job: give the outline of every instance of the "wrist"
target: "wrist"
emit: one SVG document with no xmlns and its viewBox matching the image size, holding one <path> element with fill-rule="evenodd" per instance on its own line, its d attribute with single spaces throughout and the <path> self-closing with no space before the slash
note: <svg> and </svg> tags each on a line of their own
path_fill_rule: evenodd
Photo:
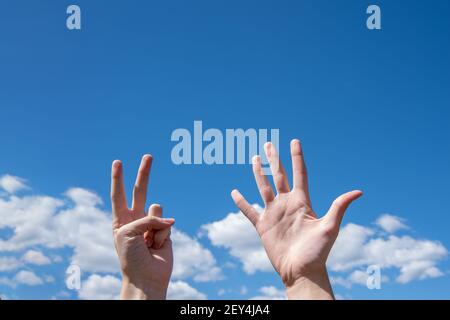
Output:
<svg viewBox="0 0 450 320">
<path fill-rule="evenodd" d="M 334 296 L 331 285 L 329 280 L 328 273 L 325 266 L 313 271 L 304 273 L 294 281 L 290 284 L 286 285 L 286 293 L 289 300 L 334 300 Z"/>
<path fill-rule="evenodd" d="M 165 300 L 167 292 L 167 286 L 162 286 L 157 284 L 149 283 L 145 281 L 134 281 L 127 277 L 123 275 L 120 297 L 121 300 Z"/>
</svg>

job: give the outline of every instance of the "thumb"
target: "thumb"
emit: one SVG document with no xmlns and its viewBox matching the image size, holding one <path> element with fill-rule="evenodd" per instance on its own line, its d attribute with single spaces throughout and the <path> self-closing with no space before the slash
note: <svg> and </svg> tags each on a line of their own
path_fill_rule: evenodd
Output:
<svg viewBox="0 0 450 320">
<path fill-rule="evenodd" d="M 146 217 L 136 220 L 124 226 L 125 227 L 125 231 L 129 236 L 144 235 L 145 232 L 151 230 L 160 230 L 164 229 L 169 228 L 174 224 L 175 220 L 172 218 L 161 218 L 153 216 L 146 216 Z"/>
<path fill-rule="evenodd" d="M 352 202 L 362 196 L 362 191 L 356 190 L 344 194 L 335 199 L 332 204 L 328 212 L 324 218 L 333 225 L 339 227 L 341 223 L 346 210 Z"/>
</svg>

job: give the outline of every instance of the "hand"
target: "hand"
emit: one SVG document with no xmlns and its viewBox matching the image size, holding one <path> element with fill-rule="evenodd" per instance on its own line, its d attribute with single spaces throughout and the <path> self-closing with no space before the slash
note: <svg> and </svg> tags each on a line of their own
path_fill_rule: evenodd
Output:
<svg viewBox="0 0 450 320">
<path fill-rule="evenodd" d="M 112 165 L 111 197 L 113 216 L 113 231 L 116 250 L 120 261 L 122 276 L 122 282 L 121 299 L 165 299 L 168 286 L 173 267 L 173 260 L 172 245 L 169 235 L 175 219 L 162 219 L 162 208 L 158 205 L 151 205 L 146 215 L 145 208 L 148 182 L 152 159 L 151 155 L 145 155 L 142 159 L 133 192 L 133 201 L 131 209 L 128 208 L 124 189 L 122 163 L 116 160 Z"/>
<path fill-rule="evenodd" d="M 232 197 L 238 207 L 254 225 L 262 241 L 263 245 L 272 264 L 280 276 L 287 290 L 288 299 L 334 299 L 326 268 L 326 260 L 338 234 L 341 221 L 346 210 L 350 203 L 362 195 L 362 191 L 353 191 L 340 196 L 334 201 L 326 215 L 319 219 L 312 209 L 308 188 L 307 174 L 300 142 L 294 139 L 291 143 L 291 152 L 293 171 L 293 190 L 290 189 L 286 173 L 278 157 L 277 151 L 271 143 L 266 143 L 265 150 L 269 163 L 277 193 L 276 197 L 267 178 L 262 171 L 261 160 L 258 155 L 253 158 L 253 170 L 257 185 L 265 205 L 264 213 L 260 216 L 256 211 L 237 190 L 233 190 Z"/>
</svg>

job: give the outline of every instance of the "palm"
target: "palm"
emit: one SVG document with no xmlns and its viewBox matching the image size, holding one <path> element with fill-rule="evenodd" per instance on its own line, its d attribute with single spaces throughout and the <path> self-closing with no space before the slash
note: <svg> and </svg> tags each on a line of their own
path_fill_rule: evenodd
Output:
<svg viewBox="0 0 450 320">
<path fill-rule="evenodd" d="M 324 268 L 329 253 L 339 231 L 339 226 L 343 215 L 349 203 L 361 195 L 360 191 L 354 191 L 343 195 L 336 199 L 329 211 L 323 218 L 318 219 L 312 208 L 308 190 L 307 174 L 300 143 L 295 139 L 291 145 L 291 151 L 294 180 L 294 187 L 290 189 L 285 171 L 273 146 L 269 143 L 265 148 L 278 194 L 275 196 L 267 178 L 263 173 L 260 158 L 255 156 L 253 163 L 253 169 L 258 188 L 265 204 L 264 214 L 259 215 L 256 211 L 237 190 L 233 191 L 232 196 L 237 205 L 255 226 L 270 260 L 275 269 L 280 275 L 284 283 L 288 285 L 307 273 Z"/>
<path fill-rule="evenodd" d="M 151 281 L 168 282 L 173 268 L 173 257 L 172 246 L 170 240 L 166 240 L 161 248 L 157 249 L 153 249 L 153 236 L 148 234 L 143 235 L 124 236 L 120 236 L 122 227 L 134 221 L 145 217 L 146 215 L 142 212 L 136 212 L 132 210 L 127 210 L 119 215 L 124 217 L 123 221 L 118 222 L 117 229 L 114 225 L 115 244 L 121 260 L 121 265 L 127 265 L 132 270 L 127 270 L 128 273 L 142 275 L 144 279 L 150 279 Z M 148 210 L 160 217 L 158 207 L 152 207 Z"/>
<path fill-rule="evenodd" d="M 290 283 L 299 276 L 306 270 L 317 269 L 324 265 L 328 254 L 334 241 L 334 237 L 328 237 L 324 232 L 320 221 L 309 206 L 301 201 L 295 191 L 290 193 L 278 195 L 266 208 L 259 222 L 256 226 L 259 233 L 268 256 L 274 267 L 285 283 Z"/>
</svg>

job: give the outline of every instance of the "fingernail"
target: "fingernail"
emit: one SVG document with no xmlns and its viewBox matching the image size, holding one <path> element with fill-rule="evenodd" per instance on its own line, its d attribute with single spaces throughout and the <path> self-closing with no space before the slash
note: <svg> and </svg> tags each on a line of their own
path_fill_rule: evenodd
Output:
<svg viewBox="0 0 450 320">
<path fill-rule="evenodd" d="M 253 155 L 252 162 L 255 166 L 256 165 L 260 163 L 260 157 L 259 155 L 255 155 L 254 157 Z"/>
<path fill-rule="evenodd" d="M 142 159 L 145 160 L 150 159 L 153 157 L 149 154 L 144 154 L 146 155 L 143 155 Z"/>
<path fill-rule="evenodd" d="M 112 164 L 113 168 L 117 168 L 120 167 L 121 163 L 121 161 L 119 160 L 114 160 Z"/>
</svg>

